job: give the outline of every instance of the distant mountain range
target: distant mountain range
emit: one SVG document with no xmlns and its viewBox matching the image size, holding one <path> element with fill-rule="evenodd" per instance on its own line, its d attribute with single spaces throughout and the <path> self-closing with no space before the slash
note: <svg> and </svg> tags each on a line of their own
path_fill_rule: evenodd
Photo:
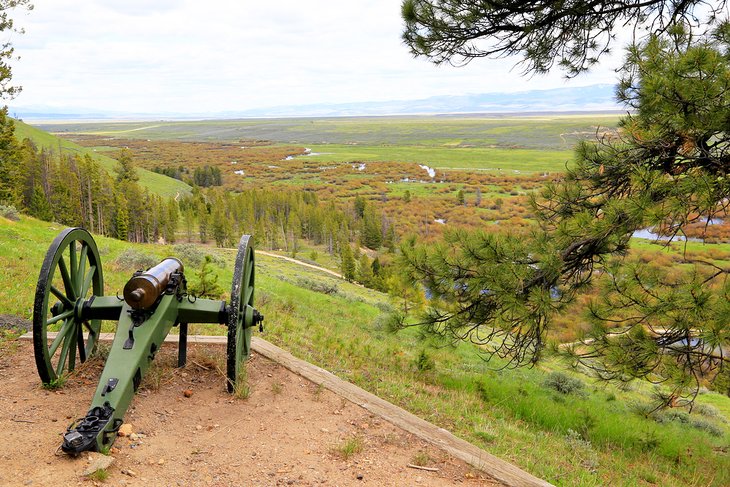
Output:
<svg viewBox="0 0 730 487">
<path fill-rule="evenodd" d="M 357 116 L 418 115 L 488 113 L 592 112 L 601 111 L 615 111 L 621 109 L 614 99 L 614 86 L 607 84 L 507 93 L 490 93 L 449 96 L 437 96 L 415 100 L 402 100 L 284 106 L 216 112 L 188 113 L 140 113 L 113 111 L 108 112 L 72 107 L 57 108 L 36 106 L 10 105 L 9 109 L 12 116 L 24 119 L 66 120 L 103 119 L 153 119 L 246 118 L 325 117 Z"/>
</svg>

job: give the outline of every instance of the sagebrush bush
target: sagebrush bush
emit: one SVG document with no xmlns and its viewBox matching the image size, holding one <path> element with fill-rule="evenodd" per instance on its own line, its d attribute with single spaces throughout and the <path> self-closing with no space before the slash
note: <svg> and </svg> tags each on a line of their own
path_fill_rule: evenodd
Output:
<svg viewBox="0 0 730 487">
<path fill-rule="evenodd" d="M 724 434 L 723 430 L 716 425 L 705 420 L 692 420 L 689 425 L 694 428 L 703 431 L 715 437 L 722 437 Z"/>
<path fill-rule="evenodd" d="M 585 387 L 582 381 L 576 378 L 571 377 L 564 373 L 556 371 L 550 373 L 543 383 L 544 386 L 564 394 L 578 393 Z"/>
<path fill-rule="evenodd" d="M 676 422 L 686 424 L 690 422 L 690 415 L 684 411 L 670 410 L 665 411 L 657 412 L 653 414 L 655 421 L 659 423 Z"/>
<path fill-rule="evenodd" d="M 339 289 L 336 283 L 327 282 L 319 281 L 311 279 L 303 278 L 299 278 L 296 282 L 296 286 L 303 288 L 328 295 L 336 295 L 340 294 Z"/>
<path fill-rule="evenodd" d="M 712 405 L 708 404 L 696 404 L 693 411 L 700 415 L 713 418 L 718 418 L 725 419 L 717 408 Z"/>
<path fill-rule="evenodd" d="M 127 248 L 113 261 L 113 265 L 118 269 L 123 270 L 145 270 L 159 263 L 159 259 L 156 257 L 131 248 Z"/>
<path fill-rule="evenodd" d="M 197 267 L 201 265 L 208 256 L 210 262 L 222 268 L 225 267 L 225 260 L 217 255 L 208 253 L 202 250 L 196 245 L 188 243 L 174 245 L 172 248 L 175 256 L 182 261 L 186 267 L 191 266 Z"/>
<path fill-rule="evenodd" d="M 20 220 L 20 215 L 18 211 L 14 206 L 10 205 L 8 206 L 4 205 L 0 205 L 0 216 L 1 216 L 9 220 L 16 221 Z"/>
</svg>

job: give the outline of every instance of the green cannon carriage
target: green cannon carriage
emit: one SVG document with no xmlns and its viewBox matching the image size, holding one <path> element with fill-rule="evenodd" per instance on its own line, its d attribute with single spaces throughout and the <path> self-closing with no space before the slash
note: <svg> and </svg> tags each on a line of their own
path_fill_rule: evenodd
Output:
<svg viewBox="0 0 730 487">
<path fill-rule="evenodd" d="M 114 320 L 118 322 L 115 336 L 87 416 L 69 425 L 60 448 L 68 454 L 109 449 L 115 439 L 124 415 L 149 366 L 170 330 L 175 326 L 179 326 L 178 366 L 185 366 L 188 323 L 217 323 L 227 326 L 227 389 L 233 393 L 245 360 L 249 357 L 252 329 L 257 325 L 261 328 L 263 317 L 254 307 L 254 253 L 250 235 L 241 237 L 236 255 L 230 302 L 198 298 L 188 295 L 183 263 L 175 258 L 168 258 L 146 271 L 137 271 L 125 285 L 122 296 L 104 296 L 103 275 L 99 252 L 92 236 L 83 228 L 70 228 L 61 232 L 52 243 L 42 265 L 36 290 L 33 312 L 33 339 L 35 359 L 39 375 L 44 384 L 52 384 L 74 369 L 78 362 L 85 362 L 94 352 L 100 336 L 102 320 Z"/>
</svg>

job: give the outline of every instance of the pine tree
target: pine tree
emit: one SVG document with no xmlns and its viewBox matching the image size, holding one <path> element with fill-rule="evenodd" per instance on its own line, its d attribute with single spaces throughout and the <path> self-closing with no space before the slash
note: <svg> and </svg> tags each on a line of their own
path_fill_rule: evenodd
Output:
<svg viewBox="0 0 730 487">
<path fill-rule="evenodd" d="M 357 281 L 367 287 L 371 287 L 373 279 L 373 272 L 370 261 L 367 255 L 364 252 L 360 257 L 359 261 L 357 277 Z"/>
<path fill-rule="evenodd" d="M 114 233 L 116 238 L 120 240 L 128 240 L 129 224 L 128 204 L 126 198 L 123 193 L 117 192 L 115 195 L 115 231 Z"/>
<path fill-rule="evenodd" d="M 229 225 L 223 208 L 221 208 L 221 205 L 216 205 L 216 208 L 213 213 L 212 218 L 212 235 L 218 247 L 227 247 L 230 243 L 231 237 Z"/>
<path fill-rule="evenodd" d="M 118 157 L 117 172 L 117 177 L 116 179 L 117 183 L 126 182 L 131 182 L 135 183 L 139 181 L 139 177 L 132 159 L 132 153 L 127 149 L 122 149 Z"/>
<path fill-rule="evenodd" d="M 183 222 L 185 230 L 186 236 L 188 242 L 192 242 L 194 224 L 195 222 L 195 212 L 192 205 L 188 204 L 182 213 L 183 215 Z"/>
<path fill-rule="evenodd" d="M 347 241 L 342 241 L 340 245 L 341 270 L 343 276 L 346 280 L 351 281 L 355 280 L 356 274 L 356 264 L 355 260 L 353 256 L 352 249 Z"/>
<path fill-rule="evenodd" d="M 32 191 L 32 195 L 29 203 L 27 207 L 29 214 L 34 217 L 46 221 L 52 221 L 53 215 L 51 207 L 40 185 L 34 185 Z"/>
<path fill-rule="evenodd" d="M 191 283 L 188 289 L 189 293 L 197 297 L 202 298 L 219 299 L 223 293 L 223 289 L 218 283 L 218 274 L 212 269 L 213 261 L 211 255 L 206 255 L 199 269 L 196 274 L 197 280 Z"/>
<path fill-rule="evenodd" d="M 208 243 L 209 231 L 210 215 L 208 207 L 202 197 L 196 202 L 196 213 L 198 221 L 200 243 Z"/>
<path fill-rule="evenodd" d="M 19 203 L 18 196 L 16 190 L 20 179 L 19 168 L 19 147 L 14 135 L 14 125 L 13 121 L 7 114 L 7 106 L 0 110 L 0 204 L 14 205 Z"/>
<path fill-rule="evenodd" d="M 366 200 L 358 194 L 354 200 L 354 207 L 355 215 L 359 218 L 363 218 L 365 213 L 366 205 Z"/>
<path fill-rule="evenodd" d="M 465 198 L 464 191 L 460 189 L 457 193 L 457 198 L 456 196 L 457 203 L 458 205 L 463 206 L 465 205 Z"/>
<path fill-rule="evenodd" d="M 730 129 L 730 24 L 723 24 L 707 37 L 695 37 L 680 26 L 629 49 L 616 94 L 631 112 L 621 120 L 619 136 L 577 146 L 574 161 L 561 180 L 549 184 L 533 202 L 536 224 L 528 231 L 500 235 L 488 232 L 451 231 L 439 245 L 418 245 L 408 242 L 401 247 L 406 281 L 420 283 L 431 295 L 430 308 L 420 317 L 426 331 L 454 339 L 463 339 L 478 343 L 484 353 L 508 358 L 510 366 L 532 365 L 543 355 L 554 317 L 591 285 L 596 285 L 601 295 L 588 306 L 592 326 L 581 343 L 558 349 L 573 362 L 594 369 L 597 377 L 608 380 L 643 378 L 662 381 L 673 388 L 672 395 L 692 402 L 702 381 L 711 381 L 730 365 L 730 359 L 717 351 L 730 348 L 726 306 L 730 288 L 730 269 L 685 254 L 682 267 L 664 268 L 632 259 L 629 250 L 634 231 L 653 226 L 672 237 L 682 233 L 686 227 L 725 214 L 730 193 Z"/>
<path fill-rule="evenodd" d="M 377 213 L 374 209 L 368 208 L 364 215 L 362 237 L 362 241 L 365 246 L 376 251 L 381 246 L 383 238 L 382 238 L 381 215 Z"/>
<path fill-rule="evenodd" d="M 176 235 L 179 219 L 179 211 L 177 202 L 173 198 L 169 198 L 165 209 L 167 213 L 167 218 L 164 230 L 164 238 L 167 243 L 174 243 L 176 240 Z"/>
</svg>

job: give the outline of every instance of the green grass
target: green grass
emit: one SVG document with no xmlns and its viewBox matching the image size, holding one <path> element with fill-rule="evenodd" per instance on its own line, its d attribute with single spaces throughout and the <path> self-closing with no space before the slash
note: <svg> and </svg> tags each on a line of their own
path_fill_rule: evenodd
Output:
<svg viewBox="0 0 730 487">
<path fill-rule="evenodd" d="M 363 440 L 358 436 L 353 436 L 344 441 L 340 444 L 332 448 L 332 452 L 344 460 L 348 460 L 363 450 L 364 446 Z"/>
<path fill-rule="evenodd" d="M 577 140 L 595 137 L 597 132 L 616 125 L 618 116 L 595 115 L 577 116 L 548 115 L 539 117 L 529 116 L 505 117 L 494 116 L 414 117 L 370 117 L 313 119 L 229 120 L 171 122 L 103 122 L 44 124 L 43 128 L 54 131 L 86 133 L 108 137 L 193 140 L 231 142 L 242 140 L 268 140 L 276 143 L 305 145 L 321 155 L 307 156 L 307 160 L 319 162 L 382 161 L 413 162 L 444 170 L 478 170 L 508 173 L 560 172 L 572 157 L 572 150 Z M 313 181 L 301 176 L 286 184 L 308 184 Z"/>
<path fill-rule="evenodd" d="M 109 475 L 108 471 L 107 470 L 102 468 L 103 469 L 98 469 L 90 474 L 89 473 L 88 478 L 94 481 L 100 482 L 104 482 L 108 479 Z"/>
<path fill-rule="evenodd" d="M 256 261 L 256 307 L 266 316 L 264 337 L 301 358 L 324 368 L 444 428 L 502 458 L 557 485 L 638 485 L 648 482 L 663 485 L 728 485 L 730 481 L 730 456 L 722 451 L 728 447 L 728 424 L 721 418 L 691 414 L 692 418 L 706 420 L 725 433 L 720 439 L 690 425 L 671 421 L 663 424 L 637 414 L 632 404 L 649 402 L 653 387 L 639 383 L 629 392 L 595 383 L 572 370 L 564 373 L 585 383 L 581 393 L 562 394 L 544 384 L 550 372 L 565 369 L 561 363 L 548 359 L 540 368 L 496 371 L 501 362 L 485 363 L 476 348 L 463 344 L 452 347 L 422 339 L 414 329 L 392 335 L 384 322 L 389 299 L 380 293 L 338 280 L 328 274 L 258 254 Z M 5 284 L 0 290 L 0 302 L 5 303 L 3 312 L 30 317 L 35 281 L 43 255 L 61 227 L 24 217 L 18 222 L 0 221 L 0 277 Z M 135 269 L 119 268 L 112 263 L 127 248 L 161 257 L 171 254 L 172 246 L 134 245 L 97 236 L 104 271 L 106 294 L 117 293 Z M 700 394 L 697 402 L 711 405 L 726 419 L 730 413 L 730 398 L 713 393 Z M 214 267 L 225 290 L 230 283 L 234 251 L 208 248 L 229 263 L 224 268 Z M 301 279 L 337 284 L 337 294 L 326 294 L 301 286 Z M 225 329 L 217 325 L 193 325 L 190 332 L 225 334 Z"/>
<path fill-rule="evenodd" d="M 250 395 L 251 391 L 249 382 L 248 378 L 247 367 L 241 366 L 236 381 L 233 387 L 233 396 L 237 399 L 247 399 Z"/>
<path fill-rule="evenodd" d="M 421 146 L 404 146 L 312 145 L 313 152 L 322 153 L 316 156 L 306 156 L 308 160 L 323 162 L 357 162 L 379 161 L 408 162 L 426 165 L 436 169 L 467 170 L 478 170 L 494 172 L 523 173 L 548 172 L 561 172 L 565 170 L 565 165 L 572 157 L 572 151 L 556 151 L 525 149 L 481 148 L 452 148 Z M 428 178 L 424 170 L 424 179 Z"/>
<path fill-rule="evenodd" d="M 576 141 L 582 138 L 595 136 L 597 130 L 616 126 L 619 116 L 598 114 L 576 115 L 564 115 L 555 114 L 535 116 L 464 115 L 448 116 L 359 117 L 186 121 L 154 122 L 80 122 L 46 123 L 41 126 L 52 131 L 76 132 L 126 138 L 170 139 L 214 141 L 265 140 L 290 144 L 342 144 L 446 147 L 492 147 L 546 150 L 570 150 Z"/>
<path fill-rule="evenodd" d="M 104 168 L 111 175 L 116 175 L 117 160 L 98 152 L 91 148 L 86 148 L 65 139 L 56 136 L 20 121 L 15 121 L 15 127 L 16 137 L 20 140 L 27 138 L 31 139 L 39 148 L 45 148 L 55 153 L 69 154 L 82 156 L 88 154 Z M 191 187 L 181 181 L 137 167 L 140 178 L 139 184 L 153 193 L 166 197 L 174 196 L 178 194 L 186 194 L 191 191 Z"/>
</svg>

